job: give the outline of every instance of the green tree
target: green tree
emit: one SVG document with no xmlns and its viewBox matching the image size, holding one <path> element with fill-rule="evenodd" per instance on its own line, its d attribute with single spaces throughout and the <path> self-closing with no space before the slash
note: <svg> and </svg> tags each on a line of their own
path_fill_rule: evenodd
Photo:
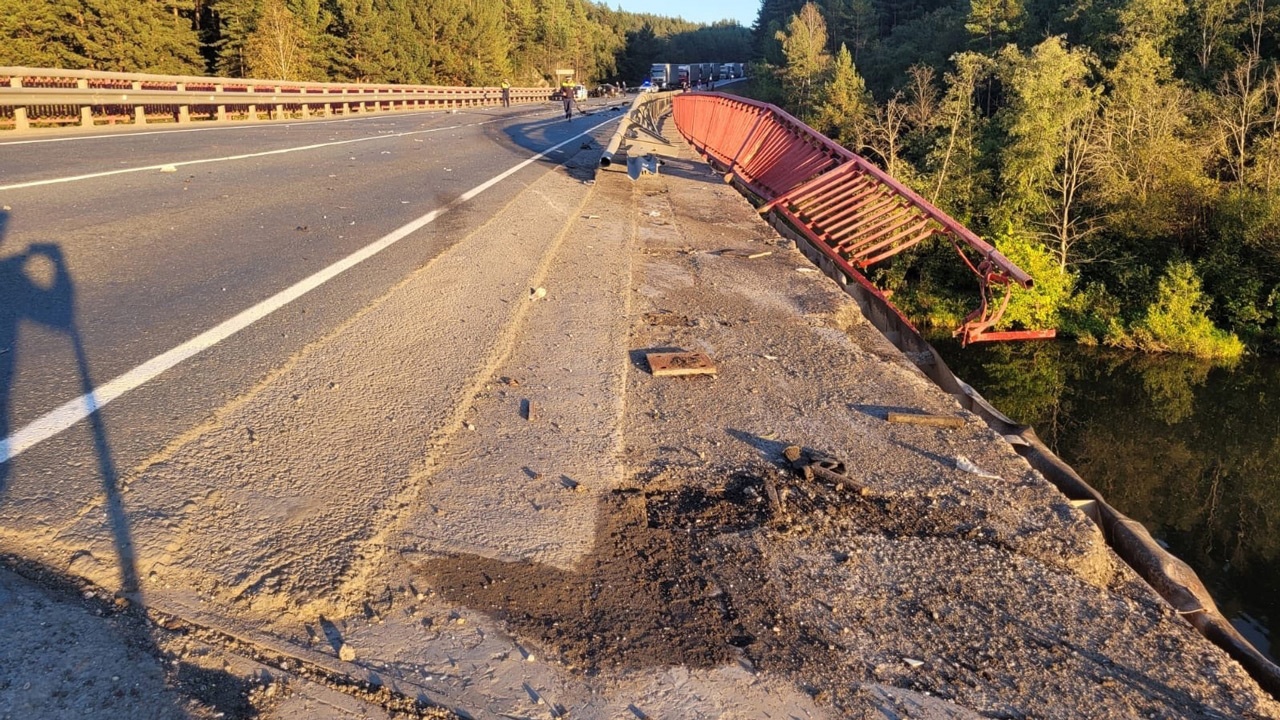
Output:
<svg viewBox="0 0 1280 720">
<path fill-rule="evenodd" d="M 214 64 L 216 72 L 222 76 L 235 77 L 248 77 L 250 73 L 246 49 L 248 40 L 254 29 L 261 10 L 262 0 L 211 0 L 211 13 L 216 26 L 218 39 L 213 43 L 217 58 Z"/>
<path fill-rule="evenodd" d="M 843 43 L 835 57 L 831 81 L 824 86 L 821 102 L 814 117 L 814 127 L 854 152 L 860 152 L 863 146 L 869 119 L 874 111 L 874 105 L 863 80 L 854 66 L 851 54 Z"/>
<path fill-rule="evenodd" d="M 1235 21 L 1245 0 L 1201 0 L 1191 5 L 1193 45 L 1201 74 L 1208 75 L 1216 54 L 1221 52 L 1224 44 L 1229 44 L 1238 33 L 1238 26 Z"/>
<path fill-rule="evenodd" d="M 75 69 L 89 67 L 91 62 L 82 52 L 73 30 L 79 6 L 78 0 L 0 0 L 0 65 L 71 68 Z"/>
<path fill-rule="evenodd" d="M 1076 277 L 1059 265 L 1056 257 L 1041 244 L 1009 228 L 994 240 L 997 248 L 1016 265 L 1032 276 L 1036 282 L 1031 289 L 1018 289 L 1008 288 L 1004 291 L 1012 293 L 1001 324 L 1001 328 L 1018 327 L 1030 329 L 1057 328 L 1060 324 L 1060 311 L 1071 301 Z"/>
<path fill-rule="evenodd" d="M 184 15 L 180 6 L 161 0 L 3 0 L 0 4 L 0 56 L 17 65 L 43 64 L 74 69 L 171 74 L 200 74 L 204 69 L 204 61 L 199 51 L 199 39 L 193 27 L 190 11 Z"/>
<path fill-rule="evenodd" d="M 261 13 L 257 19 L 254 30 L 245 41 L 245 57 L 248 71 L 252 76 L 267 79 L 294 80 L 308 80 L 317 78 L 317 74 L 311 64 L 309 37 L 303 25 L 281 0 L 265 0 Z"/>
<path fill-rule="evenodd" d="M 477 85 L 496 85 L 512 72 L 511 56 L 512 47 L 505 23 L 504 8 L 501 0 L 470 0 L 465 3 L 458 35 L 455 39 L 460 55 L 466 59 L 460 79 L 464 84 Z"/>
<path fill-rule="evenodd" d="M 830 63 L 830 57 L 825 50 L 827 39 L 826 24 L 816 4 L 808 1 L 797 15 L 792 16 L 785 32 L 779 31 L 776 36 L 781 43 L 786 62 L 783 72 L 784 89 L 791 108 L 803 119 L 809 119 L 812 115 L 817 96 L 818 82 Z"/>
<path fill-rule="evenodd" d="M 626 32 L 626 40 L 617 62 L 618 74 L 622 80 L 634 85 L 639 83 L 650 74 L 651 65 L 658 62 L 662 47 L 651 24 L 645 23 L 640 29 Z"/>
<path fill-rule="evenodd" d="M 1032 227 L 1050 245 L 1062 269 L 1085 259 L 1079 246 L 1096 232 L 1096 219 L 1085 212 L 1083 206 L 1095 170 L 1090 155 L 1095 136 L 1101 89 L 1090 85 L 1094 58 L 1086 49 L 1068 48 L 1060 37 L 1046 39 L 1025 56 L 1011 46 L 1001 53 L 1003 80 L 1010 96 L 1008 106 L 1001 112 L 1008 140 L 1001 154 L 1004 189 L 1003 208 L 1017 224 Z"/>
<path fill-rule="evenodd" d="M 1118 18 L 1120 29 L 1118 40 L 1121 46 L 1130 46 L 1136 43 L 1143 42 L 1151 44 L 1158 52 L 1163 53 L 1169 50 L 1180 30 L 1180 24 L 1187 11 L 1184 0 L 1128 0 L 1127 4 L 1119 11 Z"/>
<path fill-rule="evenodd" d="M 1111 88 L 1105 99 L 1092 153 L 1101 197 L 1109 215 L 1108 224 L 1120 233 L 1154 238 L 1180 235 L 1189 232 L 1197 219 L 1198 209 L 1210 193 L 1203 171 L 1203 154 L 1194 142 L 1189 114 L 1190 94 L 1173 77 L 1172 63 L 1159 52 L 1152 40 L 1143 38 L 1126 48 L 1105 76 Z"/>
<path fill-rule="evenodd" d="M 1244 347 L 1236 336 L 1216 328 L 1206 314 L 1211 301 L 1204 295 L 1200 279 L 1189 262 L 1179 261 L 1169 265 L 1159 282 L 1156 300 L 1148 307 L 1143 318 L 1133 325 L 1132 334 L 1136 344 L 1144 350 L 1180 353 L 1212 358 L 1233 358 L 1243 354 Z"/>
<path fill-rule="evenodd" d="M 859 54 L 874 40 L 877 30 L 877 11 L 871 0 L 824 0 L 822 4 L 823 15 L 827 18 L 831 51 L 838 51 L 840 46 L 849 46 L 852 58 L 856 64 Z"/>
<path fill-rule="evenodd" d="M 902 160 L 902 153 L 911 109 L 903 94 L 898 91 L 883 105 L 876 107 L 869 121 L 866 136 L 866 146 L 871 153 L 878 157 L 886 172 L 904 183 L 911 184 L 914 178 L 910 165 Z"/>
<path fill-rule="evenodd" d="M 1021 0 L 970 0 L 969 14 L 965 24 L 965 29 L 977 38 L 982 38 L 988 52 L 993 51 L 998 43 L 1002 42 L 1018 31 L 1021 25 L 1024 14 Z"/>
<path fill-rule="evenodd" d="M 945 91 L 938 108 L 937 119 L 940 135 L 925 159 L 933 174 L 932 202 L 943 204 L 953 215 L 962 216 L 970 214 L 978 202 L 980 170 L 978 163 L 980 158 L 979 139 L 984 119 L 979 116 L 974 101 L 979 89 L 991 74 L 994 65 L 990 58 L 979 53 L 965 52 L 953 56 L 954 70 L 944 76 Z"/>
</svg>

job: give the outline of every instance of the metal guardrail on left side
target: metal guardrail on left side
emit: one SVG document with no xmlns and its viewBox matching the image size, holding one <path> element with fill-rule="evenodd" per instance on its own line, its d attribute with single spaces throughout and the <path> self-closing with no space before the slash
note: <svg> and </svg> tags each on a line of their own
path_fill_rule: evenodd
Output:
<svg viewBox="0 0 1280 720">
<path fill-rule="evenodd" d="M 0 129 L 24 131 L 36 124 L 55 126 L 75 124 L 89 128 L 98 124 L 165 122 L 189 123 L 194 120 L 227 121 L 259 121 L 264 114 L 271 119 L 322 117 L 380 112 L 491 106 L 502 104 L 501 87 L 456 87 L 378 84 L 296 82 L 275 80 L 217 78 L 0 66 Z M 552 88 L 510 88 L 511 103 L 548 102 Z"/>
<path fill-rule="evenodd" d="M 670 146 L 670 142 L 662 135 L 661 125 L 662 119 L 671 113 L 672 99 L 678 92 L 641 92 L 632 102 L 623 121 L 619 126 L 601 157 L 600 162 L 602 167 L 607 168 L 611 166 L 620 150 L 625 144 L 628 163 L 632 164 L 639 156 Z"/>
<path fill-rule="evenodd" d="M 876 166 L 824 136 L 774 105 L 717 93 L 686 93 L 673 98 L 673 114 L 679 132 L 700 152 L 727 172 L 726 181 L 739 183 L 763 202 L 760 213 L 776 213 L 816 246 L 849 278 L 889 301 L 860 271 L 934 236 L 949 239 L 966 265 L 978 276 L 982 303 L 955 332 L 965 342 L 1054 337 L 1054 330 L 993 331 L 1007 307 L 1013 285 L 1031 288 L 1033 279 L 985 241 Z M 995 287 L 1006 288 L 997 302 Z M 977 254 L 976 263 L 965 251 Z"/>
</svg>

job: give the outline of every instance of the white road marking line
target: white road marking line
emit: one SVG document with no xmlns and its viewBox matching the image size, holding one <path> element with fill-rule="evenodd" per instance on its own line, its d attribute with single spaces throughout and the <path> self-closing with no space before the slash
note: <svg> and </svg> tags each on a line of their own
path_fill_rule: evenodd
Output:
<svg viewBox="0 0 1280 720">
<path fill-rule="evenodd" d="M 421 130 L 393 133 L 322 143 L 214 158 L 207 158 L 112 170 L 67 177 L 22 182 L 8 185 L 0 185 L 0 191 L 64 183 L 146 171 L 158 171 L 164 168 L 172 168 L 238 160 L 290 153 L 361 142 L 431 133 L 489 124 L 501 120 L 488 120 L 482 122 Z"/>
<path fill-rule="evenodd" d="M 523 161 L 466 192 L 442 208 L 433 210 L 384 236 L 372 243 L 174 348 L 155 357 L 47 413 L 0 441 L 0 463 L 4 463 L 40 443 L 71 427 L 116 399 L 148 382 L 169 369 L 230 337 L 387 248 L 522 169 L 603 126 L 620 119 L 615 117 L 589 128 Z"/>
<path fill-rule="evenodd" d="M 441 114 L 446 111 L 436 110 L 403 113 L 371 115 L 331 120 L 298 120 L 286 122 L 270 121 L 262 121 L 255 123 L 247 121 L 213 127 L 204 127 L 142 131 L 133 131 L 123 130 L 112 134 L 71 136 L 5 141 L 0 141 L 0 146 L 38 144 L 87 140 L 132 138 L 145 136 L 202 132 L 252 129 L 272 129 L 347 123 L 379 119 L 383 120 L 424 115 Z M 502 119 L 513 119 L 530 116 L 534 112 L 506 116 Z"/>
<path fill-rule="evenodd" d="M 289 128 L 301 125 L 323 125 L 354 122 L 373 119 L 388 119 L 394 117 L 411 117 L 440 111 L 422 111 L 393 115 L 371 115 L 331 120 L 299 120 L 286 122 L 270 121 L 260 121 L 256 123 L 248 121 L 220 124 L 216 127 L 203 127 L 141 131 L 122 130 L 111 134 L 66 136 L 5 141 L 0 141 L 0 146 L 71 142 L 85 140 L 126 138 L 159 135 L 232 130 Z"/>
</svg>

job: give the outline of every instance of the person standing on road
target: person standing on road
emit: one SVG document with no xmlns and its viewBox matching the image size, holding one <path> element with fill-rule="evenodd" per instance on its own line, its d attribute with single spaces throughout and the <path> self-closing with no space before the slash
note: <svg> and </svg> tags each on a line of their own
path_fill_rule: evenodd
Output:
<svg viewBox="0 0 1280 720">
<path fill-rule="evenodd" d="M 566 121 L 572 121 L 572 116 L 574 87 L 566 81 L 561 87 L 561 92 L 564 111 Z"/>
<path fill-rule="evenodd" d="M 511 87 L 508 80 L 504 79 L 501 84 L 502 96 L 502 101 L 503 107 L 510 107 L 511 103 Z"/>
</svg>

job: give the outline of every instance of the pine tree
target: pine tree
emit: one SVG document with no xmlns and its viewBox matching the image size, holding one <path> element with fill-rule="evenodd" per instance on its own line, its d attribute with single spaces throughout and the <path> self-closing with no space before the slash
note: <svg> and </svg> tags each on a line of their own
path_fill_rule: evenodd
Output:
<svg viewBox="0 0 1280 720">
<path fill-rule="evenodd" d="M 468 0 L 456 41 L 466 62 L 463 79 L 466 84 L 477 85 L 498 85 L 502 79 L 511 75 L 511 42 L 504 15 L 504 8 L 501 0 Z"/>
<path fill-rule="evenodd" d="M 210 9 L 218 29 L 218 40 L 213 44 L 218 57 L 214 67 L 219 75 L 231 77 L 249 77 L 249 64 L 245 52 L 247 42 L 254 29 L 261 8 L 262 0 L 212 0 Z"/>
<path fill-rule="evenodd" d="M 1024 13 L 1021 0 L 970 0 L 970 10 L 965 28 L 976 37 L 984 39 L 987 51 L 991 52 L 1000 43 L 1016 32 L 1020 28 Z"/>
<path fill-rule="evenodd" d="M 0 0 L 0 65 L 17 66 L 52 67 L 79 69 L 91 66 L 91 59 L 85 56 L 73 30 L 75 19 L 79 14 L 79 0 Z"/>
<path fill-rule="evenodd" d="M 854 66 L 851 54 L 843 43 L 835 57 L 831 80 L 824 88 L 822 101 L 817 110 L 814 122 L 815 128 L 832 138 L 853 152 L 861 152 L 865 142 L 868 120 L 873 111 L 874 106 L 863 80 Z"/>
</svg>

